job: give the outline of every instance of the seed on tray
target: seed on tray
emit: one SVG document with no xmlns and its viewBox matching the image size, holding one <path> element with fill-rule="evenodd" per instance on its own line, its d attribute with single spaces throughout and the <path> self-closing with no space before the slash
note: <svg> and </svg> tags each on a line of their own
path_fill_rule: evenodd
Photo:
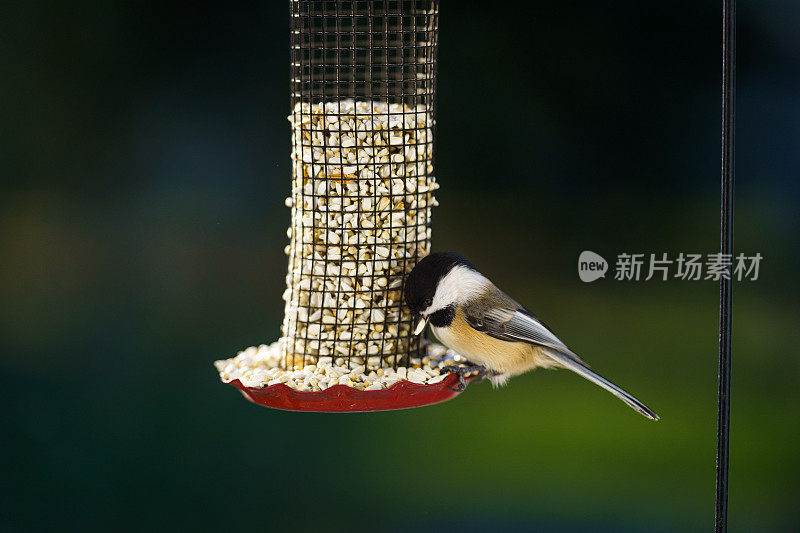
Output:
<svg viewBox="0 0 800 533">
<path fill-rule="evenodd" d="M 442 346 L 423 340 L 421 354 L 431 362 L 422 367 L 420 357 L 409 357 L 407 364 L 412 366 L 398 366 L 396 369 L 386 366 L 358 365 L 350 370 L 328 357 L 319 357 L 317 363 L 295 370 L 286 370 L 280 367 L 283 357 L 282 339 L 270 345 L 249 348 L 240 352 L 232 359 L 216 361 L 215 365 L 223 381 L 228 382 L 238 379 L 245 387 L 258 388 L 284 383 L 292 389 L 304 391 L 322 391 L 334 385 L 342 385 L 369 391 L 387 388 L 401 380 L 406 380 L 419 384 L 433 384 L 441 382 L 447 376 L 438 369 L 448 365 L 460 365 L 452 360 L 453 353 Z M 450 358 L 437 358 L 434 353 L 443 353 Z"/>
</svg>

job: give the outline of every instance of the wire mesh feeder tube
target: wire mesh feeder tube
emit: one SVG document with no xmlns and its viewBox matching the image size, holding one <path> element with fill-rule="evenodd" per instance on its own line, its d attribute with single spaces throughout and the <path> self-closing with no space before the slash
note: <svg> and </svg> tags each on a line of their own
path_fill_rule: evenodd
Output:
<svg viewBox="0 0 800 533">
<path fill-rule="evenodd" d="M 286 339 L 284 364 L 289 369 L 319 362 L 319 358 L 343 358 L 348 367 L 357 364 L 373 369 L 405 363 L 408 355 L 418 351 L 418 341 L 413 335 L 412 314 L 402 303 L 402 281 L 418 258 L 430 252 L 430 221 L 436 184 L 432 176 L 432 119 L 424 107 L 347 100 L 315 104 L 297 103 L 291 118 L 293 129 L 293 163 L 292 222 L 283 334 Z"/>
<path fill-rule="evenodd" d="M 402 408 L 437 402 L 454 396 L 455 377 L 440 373 L 439 368 L 464 361 L 454 354 L 414 336 L 411 312 L 402 303 L 402 281 L 417 261 L 430 251 L 430 220 L 437 184 L 433 174 L 436 56 L 438 37 L 438 2 L 434 0 L 340 1 L 291 0 L 291 96 L 292 192 L 286 203 L 291 208 L 284 318 L 280 342 L 243 351 L 235 358 L 217 363 L 222 379 L 240 388 L 250 401 L 288 410 L 351 411 Z"/>
</svg>

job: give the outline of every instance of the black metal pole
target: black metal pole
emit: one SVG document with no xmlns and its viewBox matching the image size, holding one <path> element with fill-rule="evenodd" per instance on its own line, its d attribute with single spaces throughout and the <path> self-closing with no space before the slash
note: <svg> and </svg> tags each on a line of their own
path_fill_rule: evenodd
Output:
<svg viewBox="0 0 800 533">
<path fill-rule="evenodd" d="M 723 0 L 722 125 L 721 190 L 721 253 L 733 257 L 734 184 L 735 106 L 735 97 L 736 59 L 735 48 L 736 4 L 735 0 Z M 719 533 L 727 532 L 729 451 L 731 387 L 730 383 L 731 365 L 732 273 L 729 268 L 727 277 L 721 276 L 720 284 L 719 361 L 718 394 L 717 452 L 715 531 Z"/>
</svg>

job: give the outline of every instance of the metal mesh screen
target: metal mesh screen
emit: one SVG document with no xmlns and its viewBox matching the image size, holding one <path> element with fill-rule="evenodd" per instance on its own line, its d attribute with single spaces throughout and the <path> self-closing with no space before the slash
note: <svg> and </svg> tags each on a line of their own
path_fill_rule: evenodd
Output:
<svg viewBox="0 0 800 533">
<path fill-rule="evenodd" d="M 438 7 L 437 0 L 345 1 L 291 0 L 291 81 L 292 193 L 287 202 L 291 209 L 289 260 L 283 329 L 284 368 L 299 368 L 327 357 L 348 365 L 363 364 L 368 368 L 395 366 L 419 350 L 419 340 L 412 335 L 412 317 L 402 300 L 402 281 L 418 259 L 430 252 L 430 210 L 436 203 L 432 193 L 437 187 L 433 174 L 433 155 Z"/>
</svg>

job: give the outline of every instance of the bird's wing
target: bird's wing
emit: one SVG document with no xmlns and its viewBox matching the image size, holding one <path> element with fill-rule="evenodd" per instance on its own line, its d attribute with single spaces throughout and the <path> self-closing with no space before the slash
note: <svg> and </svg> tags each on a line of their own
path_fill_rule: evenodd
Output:
<svg viewBox="0 0 800 533">
<path fill-rule="evenodd" d="M 463 307 L 466 321 L 475 329 L 496 338 L 511 342 L 525 342 L 551 348 L 562 353 L 574 361 L 583 365 L 588 366 L 585 362 L 556 337 L 548 327 L 532 313 L 507 297 L 502 306 L 483 307 L 469 306 Z"/>
<path fill-rule="evenodd" d="M 498 295 L 492 295 L 486 300 L 462 307 L 466 320 L 470 326 L 493 337 L 510 342 L 526 342 L 543 347 L 543 352 L 553 360 L 612 393 L 632 408 L 650 419 L 658 420 L 659 416 L 637 399 L 616 385 L 589 369 L 587 364 L 554 335 L 535 315 L 499 291 Z"/>
</svg>

